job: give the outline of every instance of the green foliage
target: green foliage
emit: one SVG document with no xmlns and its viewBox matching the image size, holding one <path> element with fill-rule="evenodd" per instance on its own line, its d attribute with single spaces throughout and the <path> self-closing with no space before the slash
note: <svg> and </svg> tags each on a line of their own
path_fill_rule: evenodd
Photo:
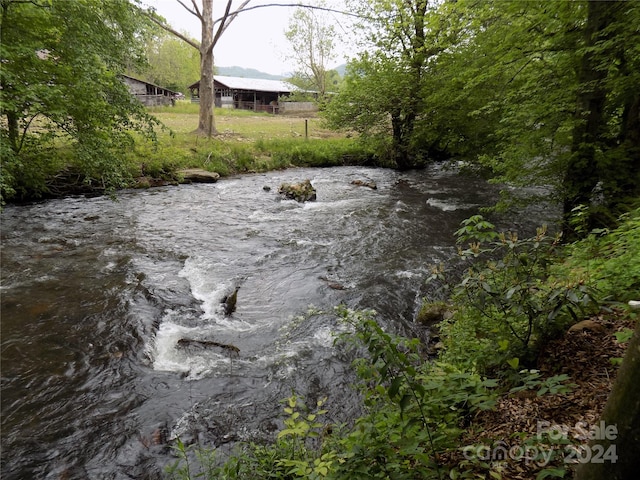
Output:
<svg viewBox="0 0 640 480">
<path fill-rule="evenodd" d="M 287 401 L 288 406 L 283 411 L 290 416 L 284 422 L 286 428 L 279 432 L 277 438 L 283 445 L 285 451 L 291 450 L 291 454 L 285 458 L 280 458 L 277 463 L 288 469 L 287 474 L 294 478 L 307 478 L 314 479 L 326 477 L 332 469 L 336 456 L 335 452 L 321 453 L 322 447 L 314 447 L 312 442 L 322 437 L 325 425 L 317 420 L 319 416 L 324 415 L 327 411 L 321 409 L 327 398 L 318 400 L 316 404 L 316 411 L 309 412 L 296 395 L 292 395 Z M 276 442 L 276 447 L 280 446 Z"/>
<path fill-rule="evenodd" d="M 545 1 L 501 2 L 467 0 L 440 2 L 383 0 L 374 2 L 350 0 L 349 9 L 363 16 L 356 26 L 364 39 L 360 55 L 351 61 L 340 94 L 329 103 L 326 114 L 331 126 L 353 130 L 399 167 L 421 166 L 426 161 L 450 156 L 463 157 L 497 183 L 519 188 L 504 188 L 500 207 L 543 199 L 562 202 L 567 217 L 573 206 L 590 203 L 590 226 L 608 226 L 640 193 L 640 171 L 636 166 L 640 145 L 638 107 L 640 101 L 637 86 L 640 82 L 640 32 L 633 25 L 640 23 L 639 2 L 549 2 Z"/>
<path fill-rule="evenodd" d="M 368 355 L 356 363 L 367 413 L 358 419 L 350 433 L 338 441 L 338 451 L 344 452 L 343 462 L 337 465 L 334 478 L 443 478 L 443 466 L 439 464 L 438 455 L 453 446 L 460 433 L 459 422 L 469 412 L 492 408 L 495 400 L 494 389 L 498 382 L 459 369 L 449 364 L 424 362 L 419 352 L 419 342 L 387 333 L 377 324 L 372 311 L 354 311 L 339 307 L 338 312 L 344 321 L 353 328 L 355 335 L 348 333 L 341 336 L 343 341 L 365 347 Z"/>
<path fill-rule="evenodd" d="M 424 101 L 423 93 L 432 89 L 431 81 L 434 75 L 437 59 L 450 45 L 448 38 L 450 24 L 445 17 L 437 15 L 435 7 L 425 1 L 408 2 L 397 0 L 381 0 L 372 2 L 350 1 L 348 7 L 364 19 L 356 26 L 363 38 L 363 53 L 349 63 L 346 75 L 339 95 L 327 104 L 326 115 L 331 125 L 340 128 L 350 128 L 359 133 L 363 139 L 376 146 L 378 155 L 387 159 L 399 169 L 408 169 L 424 166 L 427 160 L 441 154 L 441 133 L 434 135 L 425 135 L 425 129 L 416 128 L 427 116 L 431 117 L 432 106 Z"/>
<path fill-rule="evenodd" d="M 467 244 L 468 248 L 458 250 L 461 257 L 467 261 L 474 260 L 460 281 L 452 289 L 452 298 L 459 307 L 453 318 L 441 324 L 441 328 L 449 342 L 444 358 L 456 362 L 476 362 L 474 366 L 484 369 L 508 362 L 517 367 L 522 360 L 525 365 L 533 360 L 540 343 L 596 305 L 595 290 L 582 279 L 551 279 L 553 264 L 560 261 L 562 252 L 558 236 L 549 236 L 545 227 L 540 227 L 534 237 L 521 239 L 514 233 L 497 233 L 491 224 L 478 215 L 464 221 L 457 233 L 460 241 L 475 240 Z M 442 271 L 435 271 L 430 280 L 443 280 Z M 469 357 L 469 345 L 474 345 L 475 356 Z"/>
<path fill-rule="evenodd" d="M 619 227 L 613 230 L 595 230 L 588 234 L 584 239 L 569 246 L 570 255 L 565 263 L 554 266 L 554 276 L 561 278 L 582 277 L 595 287 L 603 297 L 615 301 L 624 302 L 635 299 L 640 288 L 640 256 L 636 253 L 640 251 L 640 208 L 636 208 L 618 219 Z"/>
<path fill-rule="evenodd" d="M 198 50 L 160 28 L 155 28 L 153 36 L 147 37 L 145 52 L 148 63 L 135 76 L 169 89 L 189 95 L 188 87 L 200 78 L 200 58 Z"/>
<path fill-rule="evenodd" d="M 478 214 L 470 217 L 461 222 L 461 228 L 454 233 L 457 238 L 457 243 L 472 242 L 470 241 L 481 242 L 491 242 L 499 236 L 495 231 L 495 226 L 484 218 L 483 216 Z"/>
<path fill-rule="evenodd" d="M 533 369 L 529 370 L 523 370 L 519 371 L 517 377 L 510 380 L 518 385 L 509 390 L 510 393 L 516 393 L 525 390 L 537 390 L 537 396 L 541 396 L 548 393 L 553 395 L 560 394 L 569 393 L 575 384 L 566 384 L 570 377 L 564 374 L 543 378 L 538 370 Z"/>
<path fill-rule="evenodd" d="M 218 464 L 217 457 L 217 450 L 204 448 L 197 445 L 186 446 L 179 437 L 177 438 L 172 448 L 177 459 L 171 464 L 166 467 L 165 471 L 170 479 L 175 480 L 189 480 L 197 478 L 213 479 L 218 478 L 221 470 Z"/>
<path fill-rule="evenodd" d="M 45 191 L 49 161 L 43 160 L 53 148 L 65 153 L 65 162 L 81 171 L 86 180 L 108 189 L 124 185 L 129 173 L 125 152 L 133 147 L 132 130 L 154 139 L 153 127 L 156 123 L 132 97 L 118 75 L 128 65 L 143 62 L 140 41 L 143 21 L 136 6 L 125 0 L 42 3 L 6 0 L 1 3 L 2 21 L 0 48 L 3 65 L 0 76 L 3 94 L 1 104 L 3 150 L 11 149 L 14 154 L 2 157 L 3 195 L 20 194 L 24 189 L 39 192 Z"/>
<path fill-rule="evenodd" d="M 307 479 L 320 479 L 329 477 L 339 461 L 337 453 L 327 448 L 326 442 L 330 426 L 320 421 L 325 412 L 322 407 L 326 399 L 317 400 L 314 410 L 307 408 L 299 396 L 292 394 L 285 402 L 284 412 L 287 416 L 284 421 L 284 428 L 280 431 L 272 444 L 263 444 L 251 443 L 247 444 L 205 478 L 212 479 L 226 479 L 267 478 L 290 479 L 302 478 Z M 185 458 L 181 457 L 177 462 L 184 473 L 187 464 Z"/>
</svg>

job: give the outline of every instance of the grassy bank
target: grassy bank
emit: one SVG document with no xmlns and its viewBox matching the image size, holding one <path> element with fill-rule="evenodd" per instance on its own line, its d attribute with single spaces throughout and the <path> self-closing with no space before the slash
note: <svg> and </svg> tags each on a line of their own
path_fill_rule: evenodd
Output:
<svg viewBox="0 0 640 480">
<path fill-rule="evenodd" d="M 209 138 L 193 134 L 198 124 L 198 105 L 180 101 L 175 107 L 151 108 L 150 112 L 166 127 L 158 133 L 157 143 L 138 141 L 131 155 L 132 173 L 135 177 L 138 166 L 145 175 L 166 175 L 182 168 L 201 168 L 218 173 L 222 176 L 253 171 L 264 171 L 295 166 L 329 166 L 349 164 L 370 164 L 374 161 L 372 152 L 366 150 L 353 139 L 343 134 L 323 128 L 321 119 L 317 115 L 301 116 L 275 115 L 242 110 L 215 109 L 215 119 L 218 135 Z"/>
<path fill-rule="evenodd" d="M 63 135 L 57 136 L 37 149 L 30 150 L 17 160 L 8 163 L 0 182 L 3 201 L 16 201 L 79 194 L 93 195 L 107 193 L 115 188 L 142 187 L 180 181 L 179 169 L 200 168 L 225 176 L 238 173 L 267 171 L 291 167 L 318 167 L 348 165 L 377 165 L 378 161 L 372 151 L 347 134 L 326 129 L 317 114 L 302 115 L 274 115 L 243 110 L 215 109 L 215 118 L 218 134 L 211 138 L 195 134 L 198 123 L 198 105 L 183 101 L 172 107 L 149 108 L 149 112 L 161 123 L 155 130 L 155 142 L 135 133 L 130 149 L 125 152 L 119 150 L 114 158 L 103 158 L 91 163 L 83 162 L 76 158 Z M 39 128 L 37 122 L 33 128 Z"/>
</svg>

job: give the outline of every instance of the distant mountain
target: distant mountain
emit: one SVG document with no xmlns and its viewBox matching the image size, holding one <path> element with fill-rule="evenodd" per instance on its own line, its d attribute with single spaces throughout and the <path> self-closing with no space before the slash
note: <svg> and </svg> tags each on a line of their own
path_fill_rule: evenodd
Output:
<svg viewBox="0 0 640 480">
<path fill-rule="evenodd" d="M 282 80 L 287 77 L 283 75 L 274 75 L 250 68 L 246 68 L 237 66 L 225 67 L 221 67 L 217 66 L 216 71 L 218 75 L 227 76 L 237 77 L 258 79 L 277 80 Z"/>
<path fill-rule="evenodd" d="M 283 75 L 275 75 L 260 71 L 255 69 L 236 66 L 222 67 L 217 66 L 216 71 L 218 75 L 227 76 L 258 79 L 277 80 L 287 80 L 291 76 Z M 341 77 L 344 77 L 346 68 L 346 64 L 341 64 L 332 69 L 337 71 Z"/>
<path fill-rule="evenodd" d="M 336 66 L 333 70 L 336 70 L 341 77 L 344 77 L 345 75 L 347 64 L 345 64 L 347 63 Z"/>
</svg>

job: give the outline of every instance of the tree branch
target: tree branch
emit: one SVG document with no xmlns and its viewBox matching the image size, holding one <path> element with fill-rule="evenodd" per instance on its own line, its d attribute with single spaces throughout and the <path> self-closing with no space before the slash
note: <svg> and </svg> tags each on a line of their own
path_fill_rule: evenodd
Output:
<svg viewBox="0 0 640 480">
<path fill-rule="evenodd" d="M 159 19 L 153 12 L 145 11 L 145 15 L 154 23 L 160 27 L 164 30 L 174 35 L 196 49 L 200 50 L 200 43 L 186 36 L 174 29 L 169 25 Z"/>
<path fill-rule="evenodd" d="M 193 15 L 199 18 L 201 18 L 201 16 L 197 13 L 196 13 L 198 10 L 194 0 L 192 0 L 192 2 L 196 11 L 192 10 L 181 0 L 176 0 L 183 8 Z"/>
<path fill-rule="evenodd" d="M 353 17 L 371 20 L 373 18 L 353 13 L 325 7 L 305 5 L 300 3 L 295 4 L 275 3 L 245 7 L 251 0 L 245 0 L 237 10 L 230 12 L 232 0 L 228 0 L 224 16 L 214 20 L 213 24 L 222 23 L 217 31 L 211 44 L 207 49 L 213 49 L 219 39 L 224 32 L 235 18 L 241 13 L 261 8 L 272 7 L 294 7 L 305 8 L 330 12 Z M 200 43 L 189 38 L 179 32 L 161 20 L 151 11 L 144 12 L 150 20 L 166 31 L 174 35 L 187 43 L 200 51 Z M 199 19 L 202 19 L 202 14 L 197 7 L 195 0 L 192 0 L 195 11 L 190 8 L 181 0 L 175 0 L 188 11 Z"/>
<path fill-rule="evenodd" d="M 195 11 L 196 12 L 195 15 L 199 18 L 201 19 L 202 18 L 202 14 L 200 11 L 196 2 L 196 0 L 191 0 Z"/>
<path fill-rule="evenodd" d="M 364 19 L 371 20 L 374 18 L 372 17 L 365 16 L 354 13 L 338 10 L 326 7 L 316 6 L 307 5 L 299 3 L 295 4 L 288 4 L 275 3 L 271 4 L 258 5 L 254 6 L 245 8 L 241 7 L 237 10 L 231 13 L 230 16 L 256 9 L 270 7 L 293 7 L 306 8 L 314 10 L 320 10 Z M 226 17 L 222 17 L 215 20 L 213 24 L 223 21 Z"/>
<path fill-rule="evenodd" d="M 221 36 L 231 23 L 237 16 L 241 12 L 246 11 L 245 7 L 251 0 L 245 0 L 242 4 L 239 9 L 234 12 L 230 14 L 229 12 L 232 4 L 232 0 L 228 0 L 228 1 L 224 16 L 222 17 L 220 26 L 217 31 L 214 37 L 212 42 L 211 49 L 216 45 L 218 41 Z M 214 25 L 219 21 L 220 20 L 215 20 Z"/>
</svg>

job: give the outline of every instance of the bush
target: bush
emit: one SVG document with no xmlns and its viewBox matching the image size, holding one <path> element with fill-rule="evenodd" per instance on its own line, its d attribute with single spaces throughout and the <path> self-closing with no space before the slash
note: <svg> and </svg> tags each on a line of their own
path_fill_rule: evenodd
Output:
<svg viewBox="0 0 640 480">
<path fill-rule="evenodd" d="M 468 248 L 459 250 L 460 256 L 471 264 L 461 281 L 452 288 L 452 299 L 459 308 L 451 321 L 441 324 L 447 350 L 445 357 L 450 361 L 463 363 L 476 362 L 476 368 L 487 369 L 498 365 L 509 358 L 519 358 L 520 363 L 526 365 L 533 362 L 540 344 L 597 305 L 595 290 L 582 279 L 569 279 L 551 278 L 552 266 L 561 260 L 563 252 L 559 236 L 548 236 L 546 227 L 540 227 L 534 237 L 521 239 L 513 232 L 496 233 L 494 226 L 477 214 L 464 221 L 462 227 L 456 233 L 459 243 L 468 242 Z M 442 281 L 443 271 L 435 271 L 431 279 Z M 475 344 L 473 359 L 469 355 L 470 344 Z"/>
<path fill-rule="evenodd" d="M 594 286 L 605 299 L 623 302 L 637 298 L 640 287 L 640 223 L 640 208 L 637 208 L 619 218 L 619 227 L 614 230 L 594 230 L 584 239 L 569 246 L 570 255 L 565 262 L 554 267 L 554 276 L 560 278 L 580 278 L 584 279 Z"/>
<path fill-rule="evenodd" d="M 442 362 L 425 362 L 420 353 L 420 345 L 417 339 L 411 340 L 385 332 L 376 322 L 374 312 L 368 311 L 359 312 L 339 307 L 338 312 L 354 331 L 341 335 L 342 340 L 358 348 L 364 346 L 368 354 L 357 362 L 357 371 L 360 378 L 366 413 L 360 417 L 347 435 L 338 439 L 335 449 L 341 453 L 341 461 L 335 464 L 334 478 L 354 479 L 385 478 L 441 478 L 445 467 L 440 464 L 440 455 L 450 449 L 456 448 L 456 441 L 462 431 L 460 422 L 468 413 L 493 407 L 497 382 Z"/>
</svg>

